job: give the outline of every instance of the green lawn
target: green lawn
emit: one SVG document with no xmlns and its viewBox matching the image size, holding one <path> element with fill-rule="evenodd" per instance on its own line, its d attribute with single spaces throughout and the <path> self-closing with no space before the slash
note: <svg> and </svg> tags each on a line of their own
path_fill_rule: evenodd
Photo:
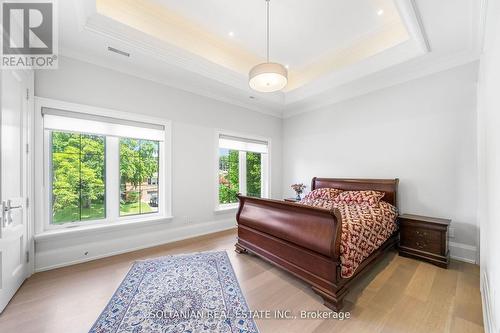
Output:
<svg viewBox="0 0 500 333">
<path fill-rule="evenodd" d="M 67 207 L 55 213 L 53 219 L 52 224 L 62 224 L 67 222 L 80 221 L 79 216 L 80 212 L 78 207 Z M 93 205 L 89 208 L 82 208 L 81 217 L 81 221 L 88 220 L 92 220 L 101 219 L 105 218 L 105 213 L 104 204 L 99 203 Z M 139 214 L 140 209 L 142 213 L 146 213 L 153 212 L 153 210 L 147 203 L 141 202 L 140 203 L 122 204 L 120 206 L 120 215 L 123 216 L 128 215 Z"/>
<path fill-rule="evenodd" d="M 120 215 L 126 215 L 139 214 L 139 212 L 144 213 L 146 213 L 153 212 L 152 208 L 146 203 L 142 202 L 139 203 L 123 204 L 120 205 Z M 140 206 L 140 211 L 139 209 Z"/>
</svg>

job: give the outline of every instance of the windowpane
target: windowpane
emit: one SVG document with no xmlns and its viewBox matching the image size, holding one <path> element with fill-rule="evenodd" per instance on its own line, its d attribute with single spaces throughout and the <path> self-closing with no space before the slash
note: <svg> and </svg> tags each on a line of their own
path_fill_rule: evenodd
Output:
<svg viewBox="0 0 500 333">
<path fill-rule="evenodd" d="M 55 190 L 60 188 L 69 189 L 73 189 L 77 196 L 74 202 L 76 204 L 79 197 L 80 175 L 80 154 L 54 153 L 52 155 L 52 174 L 53 200 L 60 200 L 64 198 L 58 195 Z"/>
<path fill-rule="evenodd" d="M 261 153 L 247 152 L 246 155 L 246 168 L 247 196 L 256 197 L 261 197 L 261 182 L 262 178 L 261 165 Z"/>
<path fill-rule="evenodd" d="M 80 154 L 80 134 L 75 133 L 57 132 L 52 132 L 52 152 L 57 153 L 55 152 L 64 153 L 69 153 Z"/>
<path fill-rule="evenodd" d="M 91 220 L 102 219 L 106 217 L 105 210 L 105 190 L 104 186 L 100 186 L 96 187 L 92 187 L 87 191 L 82 191 L 81 200 L 81 220 Z"/>
<path fill-rule="evenodd" d="M 73 187 L 53 187 L 52 192 L 52 224 L 62 224 L 66 222 L 80 221 L 79 191 Z"/>
<path fill-rule="evenodd" d="M 219 201 L 220 204 L 237 203 L 237 195 L 239 191 L 239 151 L 235 150 L 231 150 L 220 148 L 219 151 Z"/>
<path fill-rule="evenodd" d="M 56 224 L 86 220 L 105 219 L 105 138 L 101 136 L 52 131 L 51 138 L 52 191 L 51 195 L 52 209 L 52 219 L 51 223 Z"/>
<path fill-rule="evenodd" d="M 146 197 L 144 201 L 147 203 L 147 207 L 142 208 L 151 212 L 158 212 L 158 188 L 156 187 L 151 187 L 145 191 L 147 192 L 145 193 Z"/>
<path fill-rule="evenodd" d="M 159 195 L 158 187 L 159 175 L 159 142 L 157 141 L 124 138 L 120 140 L 120 215 L 145 214 L 158 211 Z"/>
<path fill-rule="evenodd" d="M 121 193 L 120 212 L 120 216 L 139 214 L 141 213 L 140 208 L 140 192 L 136 191 L 126 191 Z"/>
</svg>

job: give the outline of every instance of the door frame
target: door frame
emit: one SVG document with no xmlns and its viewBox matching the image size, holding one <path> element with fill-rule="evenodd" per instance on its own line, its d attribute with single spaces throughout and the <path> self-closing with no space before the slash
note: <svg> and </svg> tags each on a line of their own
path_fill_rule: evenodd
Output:
<svg viewBox="0 0 500 333">
<path fill-rule="evenodd" d="M 27 131 L 26 136 L 27 152 L 26 156 L 27 160 L 27 168 L 25 174 L 26 178 L 28 203 L 27 208 L 27 234 L 29 259 L 28 266 L 27 278 L 31 276 L 35 271 L 35 242 L 34 238 L 35 234 L 35 206 L 35 174 L 34 153 L 35 143 L 34 145 L 35 129 L 34 121 L 35 117 L 35 105 L 34 84 L 35 74 L 33 70 L 29 70 L 27 73 L 28 81 L 27 104 Z"/>
<path fill-rule="evenodd" d="M 21 75 L 23 80 L 26 80 L 26 90 L 22 94 L 26 94 L 23 98 L 25 102 L 26 114 L 23 137 L 24 156 L 26 160 L 24 161 L 23 166 L 24 179 L 23 180 L 25 193 L 27 201 L 24 204 L 26 216 L 25 222 L 26 230 L 26 243 L 29 259 L 27 264 L 26 279 L 30 277 L 34 273 L 35 265 L 35 251 L 34 236 L 35 232 L 34 200 L 34 150 L 34 85 L 34 70 L 28 69 L 16 69 L 16 75 Z M 0 80 L 0 96 L 2 89 L 2 80 Z M 0 170 L 3 162 L 0 155 Z M 1 125 L 1 115 L 0 117 L 0 127 Z M 0 142 L 1 144 L 1 135 Z"/>
</svg>

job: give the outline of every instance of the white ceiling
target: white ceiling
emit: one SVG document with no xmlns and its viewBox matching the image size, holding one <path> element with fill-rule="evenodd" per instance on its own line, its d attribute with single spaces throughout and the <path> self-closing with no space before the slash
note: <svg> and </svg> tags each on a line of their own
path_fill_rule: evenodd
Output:
<svg viewBox="0 0 500 333">
<path fill-rule="evenodd" d="M 220 100 L 278 116 L 287 116 L 391 85 L 477 59 L 479 54 L 480 2 L 485 0 L 318 0 L 305 1 L 293 0 L 271 0 L 271 59 L 290 65 L 290 84 L 287 91 L 269 94 L 261 94 L 251 91 L 247 83 L 247 70 L 265 56 L 265 0 L 101 0 L 96 8 L 96 0 L 59 0 L 60 54 L 91 62 Z M 129 58 L 110 53 L 107 46 L 115 47 L 131 54 Z M 381 8 L 384 15 L 376 15 Z M 234 38 L 227 34 L 234 31 Z"/>
<path fill-rule="evenodd" d="M 393 20 L 399 18 L 395 3 L 391 0 L 351 0 L 347 1 L 317 0 L 312 1 L 296 0 L 270 0 L 270 18 L 271 60 L 286 64 L 293 68 L 301 67 L 307 65 L 335 49 L 344 46 L 366 34 L 379 29 Z M 198 24 L 205 29 L 232 42 L 239 44 L 245 49 L 263 58 L 266 56 L 266 4 L 264 0 L 182 0 L 153 0 L 168 9 Z M 378 10 L 383 10 L 383 14 L 379 16 Z M 233 32 L 234 36 L 229 36 L 229 32 Z"/>
</svg>

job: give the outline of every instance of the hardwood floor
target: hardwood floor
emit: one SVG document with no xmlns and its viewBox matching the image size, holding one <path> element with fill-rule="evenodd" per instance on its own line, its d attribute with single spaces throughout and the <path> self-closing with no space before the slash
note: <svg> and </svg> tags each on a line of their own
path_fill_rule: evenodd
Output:
<svg viewBox="0 0 500 333">
<path fill-rule="evenodd" d="M 58 333 L 87 332 L 104 307 L 127 272 L 132 262 L 136 260 L 172 254 L 214 250 L 227 250 L 244 294 L 252 310 L 291 310 L 298 313 L 302 310 L 328 310 L 322 304 L 320 298 L 305 284 L 281 270 L 252 255 L 239 255 L 234 252 L 235 230 L 231 230 L 81 264 L 36 274 L 26 281 L 0 317 L 0 332 L 33 333 Z M 351 312 L 351 318 L 342 321 L 332 319 L 256 320 L 261 333 L 272 332 L 357 332 L 483 332 L 481 302 L 479 288 L 479 266 L 452 261 L 448 270 L 390 253 L 373 271 L 357 283 L 354 289 L 346 298 L 344 311 Z"/>
</svg>

